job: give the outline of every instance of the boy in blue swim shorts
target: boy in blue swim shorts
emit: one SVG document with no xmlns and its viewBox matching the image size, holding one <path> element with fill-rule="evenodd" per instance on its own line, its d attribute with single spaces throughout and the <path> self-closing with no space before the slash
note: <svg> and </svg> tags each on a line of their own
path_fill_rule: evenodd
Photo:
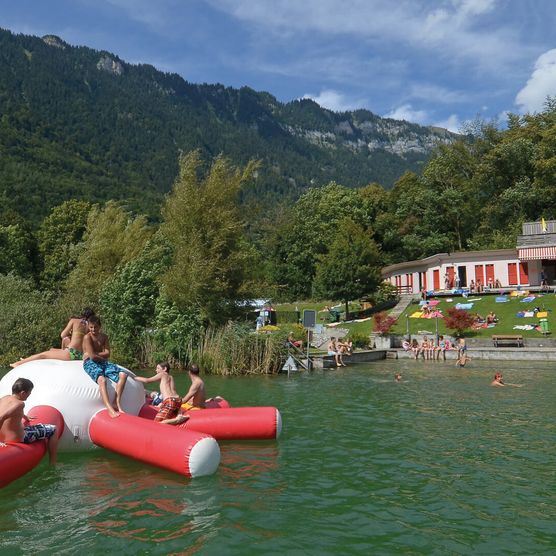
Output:
<svg viewBox="0 0 556 556">
<path fill-rule="evenodd" d="M 59 440 L 55 425 L 49 424 L 23 425 L 23 422 L 28 423 L 34 418 L 24 414 L 24 410 L 25 402 L 30 395 L 34 386 L 30 380 L 23 378 L 18 378 L 12 386 L 12 394 L 0 398 L 0 448 L 5 447 L 5 442 L 21 442 L 27 444 L 42 440 L 46 440 L 50 463 L 52 465 L 56 464 L 58 442 Z"/>
<path fill-rule="evenodd" d="M 98 386 L 103 402 L 112 418 L 119 416 L 119 412 L 123 412 L 121 405 L 121 399 L 127 378 L 127 373 L 115 364 L 109 361 L 110 351 L 108 338 L 105 334 L 101 332 L 101 320 L 96 316 L 91 316 L 88 321 L 89 333 L 84 336 L 83 343 L 84 350 L 83 365 L 85 371 Z M 117 384 L 115 388 L 116 394 L 115 407 L 110 401 L 108 394 L 106 380 L 108 379 Z"/>
</svg>

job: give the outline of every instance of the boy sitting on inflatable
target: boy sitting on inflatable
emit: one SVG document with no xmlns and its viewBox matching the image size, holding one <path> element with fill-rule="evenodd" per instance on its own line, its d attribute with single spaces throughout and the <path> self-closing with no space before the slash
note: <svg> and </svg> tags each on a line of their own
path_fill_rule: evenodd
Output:
<svg viewBox="0 0 556 556">
<path fill-rule="evenodd" d="M 19 378 L 14 383 L 12 387 L 12 394 L 0 398 L 0 447 L 6 447 L 5 442 L 20 442 L 29 444 L 39 440 L 46 440 L 49 454 L 49 461 L 51 465 L 55 465 L 57 456 L 58 436 L 56 433 L 56 426 L 51 424 L 44 424 L 30 425 L 28 424 L 33 417 L 29 417 L 24 414 L 24 410 L 25 402 L 30 395 L 34 386 L 30 380 L 23 378 Z M 22 420 L 26 422 L 26 426 L 22 425 Z"/>
<path fill-rule="evenodd" d="M 119 412 L 123 412 L 121 405 L 121 397 L 128 375 L 119 367 L 115 364 L 109 361 L 110 351 L 108 338 L 105 334 L 101 332 L 101 322 L 99 317 L 95 316 L 91 316 L 88 321 L 89 333 L 84 336 L 83 343 L 84 354 L 83 359 L 83 368 L 93 381 L 98 384 L 102 400 L 108 411 L 111 417 L 119 417 Z M 116 383 L 116 408 L 111 404 L 108 394 L 106 380 L 107 378 Z"/>
</svg>

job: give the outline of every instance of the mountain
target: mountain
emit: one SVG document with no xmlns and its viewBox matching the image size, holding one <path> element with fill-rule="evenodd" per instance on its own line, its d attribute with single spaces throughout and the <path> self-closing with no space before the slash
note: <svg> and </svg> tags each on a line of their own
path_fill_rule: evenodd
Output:
<svg viewBox="0 0 556 556">
<path fill-rule="evenodd" d="M 327 110 L 310 100 L 281 103 L 270 94 L 245 87 L 236 89 L 216 84 L 191 84 L 176 74 L 160 72 L 150 65 L 130 65 L 109 52 L 71 46 L 56 36 L 36 37 L 16 34 L 0 29 L 0 199 L 5 209 L 12 209 L 37 222 L 54 206 L 69 198 L 85 198 L 96 201 L 123 199 L 132 207 L 155 216 L 161 197 L 170 189 L 176 174 L 178 153 L 198 148 L 209 158 L 222 153 L 240 165 L 253 158 L 263 161 L 254 186 L 246 195 L 255 196 L 267 203 L 295 199 L 305 188 L 334 180 L 343 185 L 355 187 L 377 182 L 388 188 L 406 170 L 418 170 L 437 144 L 455 141 L 459 136 L 444 130 L 379 117 L 366 110 L 338 113 Z"/>
</svg>

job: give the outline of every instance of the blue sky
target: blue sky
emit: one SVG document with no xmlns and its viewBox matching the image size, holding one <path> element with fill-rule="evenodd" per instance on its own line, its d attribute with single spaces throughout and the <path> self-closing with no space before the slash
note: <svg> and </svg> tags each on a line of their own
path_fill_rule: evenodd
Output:
<svg viewBox="0 0 556 556">
<path fill-rule="evenodd" d="M 547 95 L 556 95 L 556 1 L 547 0 L 233 0 L 0 0 L 0 27 L 32 35 L 57 34 L 70 44 L 107 50 L 132 63 L 149 63 L 161 70 L 175 72 L 194 83 L 220 83 L 237 88 L 244 85 L 271 93 L 283 102 L 306 96 L 333 110 L 366 108 L 377 114 L 428 125 L 439 125 L 457 131 L 465 122 L 479 116 L 487 120 L 496 118 L 503 124 L 506 112 L 523 113 L 541 110 Z"/>
</svg>

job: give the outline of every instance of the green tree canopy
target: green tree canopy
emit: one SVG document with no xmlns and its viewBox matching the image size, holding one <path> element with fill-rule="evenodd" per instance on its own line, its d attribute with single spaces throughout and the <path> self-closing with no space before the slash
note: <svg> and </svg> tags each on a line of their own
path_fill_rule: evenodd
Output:
<svg viewBox="0 0 556 556">
<path fill-rule="evenodd" d="M 40 281 L 43 287 L 50 290 L 59 290 L 76 264 L 80 251 L 82 239 L 86 229 L 88 216 L 92 208 L 91 204 L 85 201 L 69 200 L 54 208 L 49 215 L 42 222 L 37 234 L 39 253 L 43 260 L 43 269 L 40 276 Z"/>
<path fill-rule="evenodd" d="M 242 170 L 233 167 L 227 159 L 220 157 L 215 160 L 206 174 L 201 176 L 202 161 L 198 150 L 180 157 L 179 172 L 172 191 L 163 206 L 161 232 L 172 247 L 173 253 L 172 263 L 162 278 L 166 294 L 180 309 L 193 305 L 201 308 L 203 317 L 212 322 L 224 321 L 230 314 L 235 300 L 243 295 L 243 287 L 248 259 L 243 248 L 244 224 L 238 203 L 238 197 L 243 184 L 252 179 L 257 164 L 251 162 Z"/>
<path fill-rule="evenodd" d="M 381 274 L 382 258 L 376 242 L 372 239 L 368 230 L 349 219 L 345 219 L 339 225 L 335 237 L 326 254 L 321 255 L 316 266 L 315 293 L 322 299 L 342 299 L 346 305 L 346 313 L 348 310 L 348 302 L 374 292 L 377 288 L 381 281 Z"/>
<path fill-rule="evenodd" d="M 118 269 L 119 265 L 123 265 L 137 257 L 142 251 L 153 232 L 144 216 L 134 217 L 125 211 L 115 203 L 111 202 L 102 207 L 96 207 L 89 213 L 83 247 L 78 257 L 75 267 L 69 276 L 65 286 L 67 297 L 77 300 L 77 306 L 89 305 L 97 306 L 102 289 L 107 281 Z"/>
</svg>

